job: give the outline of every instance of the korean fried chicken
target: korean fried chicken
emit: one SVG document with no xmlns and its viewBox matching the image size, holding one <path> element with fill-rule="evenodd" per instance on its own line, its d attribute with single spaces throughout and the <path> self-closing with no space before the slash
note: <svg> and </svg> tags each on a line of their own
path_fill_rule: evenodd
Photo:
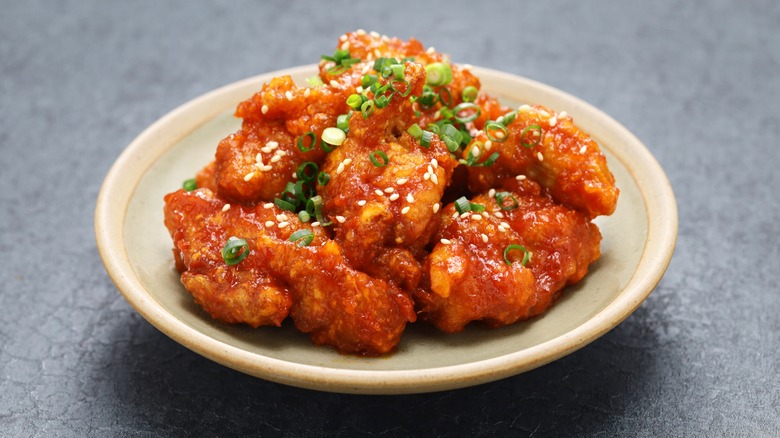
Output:
<svg viewBox="0 0 780 438">
<path fill-rule="evenodd" d="M 165 197 L 165 224 L 173 239 L 175 261 L 185 287 L 208 313 L 223 322 L 278 326 L 288 317 L 315 342 L 347 354 L 378 355 L 394 351 L 407 324 L 419 319 L 449 333 L 461 331 L 474 320 L 495 328 L 544 313 L 567 285 L 580 281 L 600 254 L 601 233 L 591 219 L 614 212 L 619 192 L 597 143 L 575 125 L 571 117 L 538 105 L 509 108 L 485 92 L 470 67 L 453 64 L 448 57 L 412 39 L 406 41 L 360 31 L 342 35 L 332 55 L 324 55 L 307 87 L 286 76 L 275 78 L 238 106 L 235 115 L 243 120 L 240 129 L 217 144 L 215 159 L 196 175 L 198 190 L 173 192 Z"/>
</svg>

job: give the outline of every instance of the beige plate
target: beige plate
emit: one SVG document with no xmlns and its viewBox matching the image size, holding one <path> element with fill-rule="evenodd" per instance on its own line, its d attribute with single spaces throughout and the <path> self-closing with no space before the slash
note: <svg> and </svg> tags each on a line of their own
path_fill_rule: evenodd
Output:
<svg viewBox="0 0 780 438">
<path fill-rule="evenodd" d="M 616 121 L 583 101 L 534 81 L 491 70 L 475 68 L 485 90 L 508 104 L 539 103 L 559 111 L 565 110 L 601 144 L 622 193 L 614 216 L 596 219 L 603 233 L 602 256 L 582 283 L 567 290 L 563 298 L 543 316 L 505 328 L 489 330 L 476 325 L 457 335 L 445 335 L 419 323 L 408 328 L 396 353 L 384 358 L 363 358 L 337 354 L 329 348 L 312 345 L 306 335 L 297 332 L 288 321 L 283 327 L 253 329 L 216 323 L 200 309 L 180 283 L 172 262 L 172 243 L 163 223 L 163 195 L 178 188 L 213 158 L 218 141 L 240 126 L 232 114 L 237 102 L 247 98 L 273 77 L 289 73 L 299 84 L 317 72 L 312 65 L 261 75 L 220 88 L 181 106 L 151 125 L 126 148 L 108 173 L 97 200 L 95 227 L 98 248 L 107 271 L 128 302 L 155 327 L 186 347 L 225 366 L 275 382 L 327 391 L 357 393 L 416 393 L 457 388 L 492 381 L 533 369 L 577 350 L 613 328 L 635 310 L 659 282 L 672 256 L 677 234 L 677 211 L 673 192 L 662 169 L 640 141 Z"/>
</svg>

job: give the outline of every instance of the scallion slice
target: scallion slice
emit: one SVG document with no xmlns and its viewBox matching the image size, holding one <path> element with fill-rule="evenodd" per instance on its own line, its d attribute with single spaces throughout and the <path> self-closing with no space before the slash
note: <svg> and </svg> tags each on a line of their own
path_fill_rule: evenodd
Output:
<svg viewBox="0 0 780 438">
<path fill-rule="evenodd" d="M 197 184 L 195 179 L 188 179 L 184 181 L 182 186 L 185 191 L 189 192 L 194 190 L 197 189 Z"/>
<path fill-rule="evenodd" d="M 425 67 L 426 73 L 426 84 L 433 86 L 443 86 L 449 84 L 453 78 L 452 70 L 449 64 L 440 62 L 430 64 Z"/>
<path fill-rule="evenodd" d="M 523 252 L 524 254 L 521 262 L 521 266 L 526 266 L 528 262 L 529 262 L 531 258 L 531 254 L 524 246 L 516 244 L 510 244 L 504 249 L 503 253 L 503 257 L 506 264 L 511 266 L 513 262 L 509 260 L 508 256 L 511 251 L 518 250 Z"/>
<path fill-rule="evenodd" d="M 454 203 L 456 211 L 460 214 L 463 214 L 467 212 L 471 211 L 471 204 L 468 199 L 464 196 L 459 198 L 454 202 Z"/>
<path fill-rule="evenodd" d="M 527 148 L 531 148 L 539 144 L 543 136 L 543 132 L 542 128 L 538 125 L 530 125 L 523 130 L 520 135 L 520 141 L 522 146 Z M 531 143 L 527 143 L 525 140 L 526 134 L 530 131 L 534 132 L 534 137 L 536 137 L 535 141 Z"/>
<path fill-rule="evenodd" d="M 326 186 L 330 180 L 330 176 L 328 173 L 324 172 L 320 172 L 317 178 L 317 180 L 318 184 L 322 186 Z"/>
<path fill-rule="evenodd" d="M 308 246 L 313 242 L 314 236 L 311 230 L 307 229 L 301 229 L 293 233 L 292 233 L 288 240 L 296 243 L 300 247 Z"/>
<path fill-rule="evenodd" d="M 286 200 L 278 198 L 275 198 L 273 203 L 278 207 L 283 210 L 294 212 L 296 209 L 296 205 Z"/>
<path fill-rule="evenodd" d="M 429 148 L 434 134 L 433 132 L 427 130 L 423 130 L 420 139 L 420 145 L 426 148 Z"/>
<path fill-rule="evenodd" d="M 310 131 L 305 134 L 297 138 L 297 146 L 300 151 L 304 153 L 313 150 L 316 145 L 316 135 Z M 309 138 L 309 142 L 308 147 L 305 143 L 305 138 Z"/>
<path fill-rule="evenodd" d="M 416 123 L 408 127 L 407 132 L 408 134 L 417 139 L 418 139 L 422 136 L 423 132 L 422 128 Z"/>
<path fill-rule="evenodd" d="M 453 108 L 453 118 L 458 122 L 463 123 L 467 123 L 472 121 L 476 119 L 480 116 L 481 112 L 481 108 L 477 105 L 473 103 L 467 102 L 463 102 Z M 468 113 L 464 116 L 460 116 L 461 111 Z"/>
<path fill-rule="evenodd" d="M 517 200 L 511 193 L 507 192 L 498 192 L 495 194 L 495 198 L 498 205 L 502 210 L 507 211 L 517 209 L 519 205 Z"/>
<path fill-rule="evenodd" d="M 313 162 L 304 162 L 297 168 L 296 175 L 298 179 L 307 182 L 313 181 L 316 178 L 319 171 L 319 168 L 317 164 Z"/>
<path fill-rule="evenodd" d="M 489 139 L 494 142 L 501 143 L 507 140 L 508 135 L 508 131 L 506 127 L 502 124 L 494 121 L 489 121 L 485 126 L 484 130 Z"/>
<path fill-rule="evenodd" d="M 337 122 L 336 127 L 341 130 L 345 133 L 349 133 L 349 119 L 351 116 L 352 112 L 350 110 L 350 112 L 346 114 L 342 114 L 337 117 Z"/>
<path fill-rule="evenodd" d="M 221 252 L 225 264 L 230 265 L 236 265 L 248 256 L 250 252 L 248 244 L 246 240 L 231 236 L 226 243 Z"/>
<path fill-rule="evenodd" d="M 361 86 L 365 89 L 366 88 L 368 88 L 373 84 L 377 82 L 378 78 L 376 75 L 369 74 L 365 74 L 362 78 L 361 82 Z"/>
<path fill-rule="evenodd" d="M 308 212 L 304 211 L 306 210 L 300 210 L 302 211 L 298 212 L 298 217 L 301 222 L 306 223 L 310 221 L 311 217 Z"/>
<path fill-rule="evenodd" d="M 376 107 L 376 103 L 372 100 L 368 100 L 362 104 L 360 108 L 361 110 L 362 115 L 364 119 L 369 117 L 374 111 Z"/>
<path fill-rule="evenodd" d="M 369 157 L 372 164 L 377 167 L 383 167 L 389 164 L 389 159 L 387 155 L 382 151 L 376 150 L 370 154 Z M 377 159 L 377 155 L 381 160 Z"/>
<path fill-rule="evenodd" d="M 510 111 L 501 117 L 500 122 L 500 123 L 505 126 L 509 126 L 512 122 L 513 123 L 516 118 L 517 114 L 517 111 Z"/>
<path fill-rule="evenodd" d="M 313 76 L 306 79 L 307 83 L 313 87 L 319 87 L 323 85 L 325 85 L 324 84 L 322 80 L 319 76 Z"/>
<path fill-rule="evenodd" d="M 475 86 L 471 85 L 466 87 L 465 87 L 462 92 L 462 101 L 465 102 L 473 102 L 475 101 L 478 94 L 478 90 Z"/>
<path fill-rule="evenodd" d="M 353 109 L 358 109 L 362 105 L 364 101 L 364 97 L 359 94 L 352 94 L 347 98 L 346 103 L 349 106 Z"/>
<path fill-rule="evenodd" d="M 329 127 L 324 129 L 321 138 L 323 141 L 331 145 L 340 146 L 345 141 L 346 135 L 344 131 L 338 128 L 334 127 Z"/>
</svg>

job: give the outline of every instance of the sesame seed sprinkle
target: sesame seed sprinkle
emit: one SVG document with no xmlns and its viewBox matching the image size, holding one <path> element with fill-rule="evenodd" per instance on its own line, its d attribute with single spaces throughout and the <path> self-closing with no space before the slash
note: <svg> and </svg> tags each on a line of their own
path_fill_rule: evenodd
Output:
<svg viewBox="0 0 780 438">
<path fill-rule="evenodd" d="M 359 200 L 357 203 L 358 206 L 365 206 L 367 202 L 366 200 Z"/>
<path fill-rule="evenodd" d="M 346 222 L 346 218 L 342 216 L 338 215 L 340 216 L 336 216 L 336 220 L 340 223 L 342 223 Z"/>
<path fill-rule="evenodd" d="M 526 113 L 530 111 L 531 109 L 531 107 L 529 105 L 525 104 L 523 105 L 521 105 L 518 109 L 518 111 L 522 113 Z"/>
<path fill-rule="evenodd" d="M 263 162 L 263 158 L 261 153 L 257 153 L 255 157 L 256 162 L 262 164 Z"/>
<path fill-rule="evenodd" d="M 504 218 L 504 214 L 502 212 L 498 211 L 496 211 L 495 213 L 494 211 L 494 216 L 500 218 Z"/>
<path fill-rule="evenodd" d="M 269 107 L 266 105 L 262 105 L 261 110 L 262 114 L 266 114 L 269 110 Z"/>
<path fill-rule="evenodd" d="M 388 193 L 393 193 L 395 189 L 393 187 L 389 187 L 384 189 L 384 192 L 390 194 Z"/>
<path fill-rule="evenodd" d="M 510 225 L 506 222 L 502 222 L 501 221 L 500 226 L 508 229 L 510 228 Z"/>
<path fill-rule="evenodd" d="M 289 222 L 283 221 L 285 222 L 280 222 L 278 225 L 279 228 L 284 228 L 288 226 L 289 224 Z"/>
<path fill-rule="evenodd" d="M 579 151 L 582 155 L 583 154 L 587 152 L 587 145 L 585 145 L 581 147 Z"/>
<path fill-rule="evenodd" d="M 539 110 L 539 114 L 545 118 L 549 118 L 550 116 L 550 115 L 547 111 L 543 110 Z"/>
<path fill-rule="evenodd" d="M 362 93 L 364 90 L 362 86 L 358 86 L 357 88 L 356 86 L 356 92 L 358 93 Z"/>
<path fill-rule="evenodd" d="M 435 52 L 435 48 L 432 46 L 430 47 L 426 50 L 426 53 L 431 54 L 433 54 Z"/>
<path fill-rule="evenodd" d="M 356 34 L 361 35 L 365 35 L 366 33 L 367 32 L 363 29 L 357 29 L 356 32 Z"/>
<path fill-rule="evenodd" d="M 543 161 L 544 159 L 544 158 L 541 152 L 537 152 L 537 157 L 539 161 Z"/>
<path fill-rule="evenodd" d="M 396 183 L 399 185 L 404 185 L 407 181 L 408 183 L 408 178 L 400 178 L 396 180 Z"/>
<path fill-rule="evenodd" d="M 440 207 L 440 205 L 439 203 L 435 203 L 432 208 L 434 213 L 437 213 Z"/>
<path fill-rule="evenodd" d="M 471 214 L 471 212 L 465 212 L 460 215 L 460 218 L 464 219 L 468 218 Z"/>
<path fill-rule="evenodd" d="M 278 146 L 278 142 L 274 141 L 268 141 L 265 146 L 270 148 L 273 149 L 277 148 Z"/>
<path fill-rule="evenodd" d="M 244 177 L 244 181 L 250 181 L 254 176 L 254 172 L 248 172 Z"/>
<path fill-rule="evenodd" d="M 455 212 L 454 214 L 453 212 L 452 219 L 457 219 L 459 215 L 459 213 Z"/>
<path fill-rule="evenodd" d="M 553 116 L 548 120 L 550 127 L 552 127 L 556 126 L 557 122 L 557 117 Z"/>
<path fill-rule="evenodd" d="M 492 188 L 491 188 L 488 193 L 489 198 L 490 197 L 494 197 L 496 192 L 496 190 Z"/>
<path fill-rule="evenodd" d="M 526 176 L 524 175 L 517 175 L 516 178 L 516 180 L 521 181 L 526 179 Z"/>
<path fill-rule="evenodd" d="M 274 155 L 270 160 L 271 163 L 275 163 L 281 160 L 281 156 L 279 155 Z"/>
<path fill-rule="evenodd" d="M 285 96 L 288 101 L 292 101 L 293 100 L 293 96 L 291 90 L 290 92 L 289 90 L 285 92 Z"/>
<path fill-rule="evenodd" d="M 405 215 L 406 214 L 410 211 L 410 207 L 409 206 L 405 206 L 401 211 L 401 213 Z"/>
<path fill-rule="evenodd" d="M 314 222 L 312 222 L 311 225 L 312 227 L 316 227 L 320 226 L 320 222 L 316 221 Z"/>
<path fill-rule="evenodd" d="M 434 173 L 432 173 L 431 176 L 431 180 L 434 184 L 438 185 L 438 178 L 436 174 Z"/>
<path fill-rule="evenodd" d="M 428 173 L 433 173 L 433 169 L 431 165 L 430 164 L 427 168 Z"/>
<path fill-rule="evenodd" d="M 434 169 L 437 169 L 438 167 L 438 162 L 436 158 L 434 158 L 431 160 L 431 164 Z"/>
<path fill-rule="evenodd" d="M 347 41 L 343 43 L 341 47 L 342 50 L 348 50 L 350 46 L 350 43 L 351 42 Z"/>
<path fill-rule="evenodd" d="M 482 220 L 482 216 L 477 214 L 474 214 L 469 217 L 473 220 L 478 221 Z"/>
<path fill-rule="evenodd" d="M 274 204 L 272 203 L 266 203 L 262 206 L 266 209 L 270 209 L 274 207 Z"/>
<path fill-rule="evenodd" d="M 412 203 L 414 202 L 414 198 L 412 194 L 410 193 L 406 196 L 406 200 L 410 203 Z"/>
<path fill-rule="evenodd" d="M 343 160 L 343 162 L 345 166 L 351 164 L 352 160 L 351 158 L 347 158 Z"/>
<path fill-rule="evenodd" d="M 487 243 L 488 241 L 488 236 L 486 234 L 482 233 L 481 236 L 481 240 L 482 238 L 483 243 Z"/>
<path fill-rule="evenodd" d="M 489 213 L 485 211 L 482 211 L 481 213 L 482 217 L 487 218 L 489 217 Z"/>
<path fill-rule="evenodd" d="M 383 196 L 384 193 L 381 190 L 377 189 L 373 192 L 379 196 Z"/>
<path fill-rule="evenodd" d="M 345 34 L 339 37 L 339 40 L 343 42 L 347 40 L 348 38 L 349 37 Z"/>
<path fill-rule="evenodd" d="M 492 141 L 490 140 L 486 140 L 484 144 L 484 147 L 486 151 L 489 151 L 492 147 Z"/>
<path fill-rule="evenodd" d="M 332 80 L 328 83 L 333 87 L 338 87 L 339 83 L 335 80 Z"/>
<path fill-rule="evenodd" d="M 400 198 L 400 195 L 397 193 L 393 193 L 389 198 L 390 201 L 394 201 Z"/>
<path fill-rule="evenodd" d="M 380 38 L 380 34 L 379 33 L 375 31 L 371 31 L 370 34 L 370 36 L 377 39 Z"/>
<path fill-rule="evenodd" d="M 451 241 L 448 239 L 442 239 L 439 241 L 443 244 L 447 245 L 451 244 Z"/>
<path fill-rule="evenodd" d="M 261 168 L 262 171 L 270 171 L 272 168 L 272 166 L 268 165 L 266 165 Z"/>
<path fill-rule="evenodd" d="M 283 214 L 278 214 L 280 215 L 276 215 L 276 220 L 281 222 L 286 221 L 288 220 L 287 216 Z"/>
<path fill-rule="evenodd" d="M 268 220 L 270 221 L 266 221 L 265 224 L 266 227 L 273 227 L 275 224 L 275 222 Z"/>
<path fill-rule="evenodd" d="M 336 174 L 340 174 L 345 170 L 345 166 L 343 162 L 340 162 L 338 166 L 336 172 Z"/>
<path fill-rule="evenodd" d="M 229 204 L 225 204 L 222 209 L 222 212 L 224 212 L 228 211 L 231 207 L 232 206 L 228 203 Z"/>
<path fill-rule="evenodd" d="M 569 114 L 565 111 L 561 111 L 558 115 L 558 118 L 563 119 L 567 117 L 568 115 Z"/>
<path fill-rule="evenodd" d="M 304 97 L 309 97 L 311 92 L 311 89 L 310 88 L 306 88 L 304 92 Z"/>
</svg>

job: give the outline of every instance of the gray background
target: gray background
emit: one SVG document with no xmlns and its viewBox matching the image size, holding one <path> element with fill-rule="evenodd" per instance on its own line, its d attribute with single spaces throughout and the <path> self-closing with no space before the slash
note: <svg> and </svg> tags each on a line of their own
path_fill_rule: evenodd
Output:
<svg viewBox="0 0 780 438">
<path fill-rule="evenodd" d="M 529 435 L 780 436 L 780 302 L 776 280 L 779 269 L 780 165 L 780 2 L 748 1 L 458 2 L 201 2 L 3 1 L 0 16 L 0 388 L 0 436 L 175 436 L 375 434 L 384 436 L 506 434 Z M 586 348 L 537 370 L 490 384 L 436 394 L 373 397 L 321 393 L 268 383 L 217 365 L 176 344 L 138 316 L 116 290 L 102 267 L 93 237 L 93 212 L 99 187 L 112 162 L 145 127 L 175 107 L 221 85 L 275 69 L 316 62 L 321 54 L 331 53 L 340 33 L 359 28 L 402 37 L 414 36 L 462 62 L 506 71 L 550 84 L 594 104 L 621 122 L 643 141 L 665 169 L 677 195 L 680 224 L 677 250 L 665 277 L 644 304 L 622 324 Z"/>
</svg>

